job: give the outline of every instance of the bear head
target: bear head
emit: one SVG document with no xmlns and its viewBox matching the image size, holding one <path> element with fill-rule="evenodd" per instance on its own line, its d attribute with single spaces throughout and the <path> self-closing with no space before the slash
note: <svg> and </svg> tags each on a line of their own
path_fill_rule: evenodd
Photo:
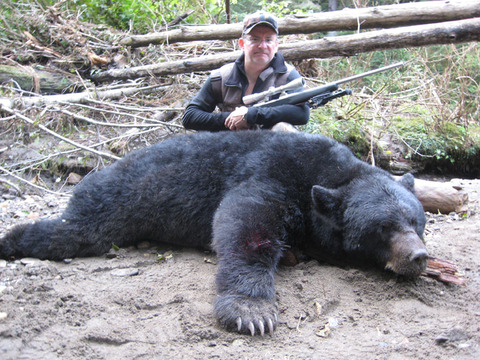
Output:
<svg viewBox="0 0 480 360">
<path fill-rule="evenodd" d="M 411 277 L 419 276 L 425 269 L 428 256 L 423 239 L 423 234 L 426 221 L 423 207 L 414 194 L 414 180 L 412 174 L 406 174 L 397 182 L 387 175 L 376 175 L 369 177 L 356 178 L 346 185 L 336 189 L 331 189 L 317 185 L 313 186 L 312 193 L 315 240 L 319 242 L 320 247 L 330 252 L 332 256 L 339 258 L 345 257 L 353 261 L 369 264 L 374 263 L 399 274 Z"/>
</svg>

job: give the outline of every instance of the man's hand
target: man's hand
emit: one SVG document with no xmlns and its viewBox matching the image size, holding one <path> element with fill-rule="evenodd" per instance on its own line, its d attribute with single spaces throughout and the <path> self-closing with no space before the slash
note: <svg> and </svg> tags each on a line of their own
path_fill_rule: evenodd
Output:
<svg viewBox="0 0 480 360">
<path fill-rule="evenodd" d="M 244 106 L 243 106 L 236 109 L 231 113 L 230 114 L 225 121 L 225 125 L 228 129 L 236 131 L 237 130 L 246 130 L 250 128 L 245 118 L 245 116 L 248 112 L 248 108 Z"/>
</svg>

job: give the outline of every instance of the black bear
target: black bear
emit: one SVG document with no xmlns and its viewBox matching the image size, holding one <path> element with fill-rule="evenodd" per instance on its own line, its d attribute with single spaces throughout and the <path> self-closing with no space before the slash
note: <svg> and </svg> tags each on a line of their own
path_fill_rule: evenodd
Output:
<svg viewBox="0 0 480 360">
<path fill-rule="evenodd" d="M 226 329 L 253 334 L 273 333 L 278 320 L 275 302 L 274 276 L 278 263 L 287 248 L 293 247 L 326 258 L 360 260 L 411 277 L 418 276 L 426 267 L 427 253 L 422 239 L 425 223 L 423 207 L 413 193 L 414 179 L 409 173 L 396 182 L 387 172 L 360 161 L 344 146 L 326 137 L 301 133 L 285 133 L 262 131 L 246 131 L 237 133 L 200 133 L 174 137 L 161 143 L 133 152 L 112 165 L 87 177 L 76 188 L 67 208 L 60 218 L 16 226 L 0 240 L 0 256 L 7 259 L 23 256 L 57 260 L 74 257 L 95 256 L 109 251 L 113 244 L 126 246 L 146 239 L 201 248 L 212 248 L 218 255 L 217 298 L 213 309 L 219 321 Z"/>
</svg>

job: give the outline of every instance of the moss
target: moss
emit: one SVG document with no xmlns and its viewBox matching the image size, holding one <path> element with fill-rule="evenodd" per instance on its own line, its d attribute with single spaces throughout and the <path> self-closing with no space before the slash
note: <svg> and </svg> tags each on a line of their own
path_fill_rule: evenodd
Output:
<svg viewBox="0 0 480 360">
<path fill-rule="evenodd" d="M 480 167 L 480 127 L 473 123 L 469 128 L 453 122 L 440 122 L 424 107 L 417 105 L 411 105 L 405 112 L 392 117 L 387 123 L 375 123 L 376 136 L 374 140 L 373 149 L 377 161 L 377 165 L 388 169 L 389 163 L 393 156 L 405 159 L 415 164 L 415 168 L 423 169 L 436 173 L 451 173 L 474 174 Z M 372 121 L 363 117 L 363 113 L 357 112 L 349 112 L 348 106 L 327 106 L 313 110 L 310 122 L 301 130 L 312 133 L 319 133 L 334 139 L 348 146 L 357 157 L 366 159 L 371 151 L 370 136 Z M 383 139 L 388 138 L 397 139 L 400 146 L 395 146 L 379 140 L 383 133 Z"/>
<path fill-rule="evenodd" d="M 322 134 L 348 146 L 358 157 L 362 157 L 369 152 L 369 142 L 366 138 L 366 135 L 359 122 L 352 119 L 345 119 L 343 114 L 338 112 L 336 109 L 328 107 L 322 107 L 312 111 L 311 121 L 302 130 L 313 134 L 314 133 Z"/>
</svg>

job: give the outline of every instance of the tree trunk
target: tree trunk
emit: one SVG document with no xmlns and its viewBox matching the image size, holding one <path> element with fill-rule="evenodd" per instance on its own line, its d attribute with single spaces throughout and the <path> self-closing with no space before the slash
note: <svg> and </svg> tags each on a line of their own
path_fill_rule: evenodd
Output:
<svg viewBox="0 0 480 360">
<path fill-rule="evenodd" d="M 370 8 L 349 9 L 298 16 L 285 17 L 279 20 L 280 35 L 290 34 L 324 32 L 339 30 L 354 30 L 378 28 L 388 28 L 411 25 L 433 23 L 464 19 L 480 16 L 480 0 L 449 0 L 445 1 L 436 1 L 418 2 L 374 7 Z M 226 40 L 240 38 L 242 30 L 242 22 L 233 24 L 227 24 L 204 26 L 183 26 L 178 29 L 158 33 L 130 36 L 121 40 L 120 44 L 134 47 L 139 47 L 151 44 L 169 43 L 185 41 Z"/>
<path fill-rule="evenodd" d="M 338 56 L 353 56 L 359 53 L 387 49 L 424 46 L 428 45 L 458 43 L 476 41 L 480 41 L 480 18 L 476 18 L 429 25 L 419 25 L 386 30 L 372 31 L 359 34 L 325 38 L 318 40 L 311 40 L 281 45 L 279 49 L 288 61 L 312 58 L 328 58 Z M 91 78 L 95 81 L 102 82 L 120 80 L 133 79 L 150 76 L 159 76 L 192 72 L 197 71 L 210 71 L 234 60 L 240 55 L 241 51 L 230 52 L 230 53 L 206 56 L 124 69 L 113 69 L 97 73 Z"/>
<path fill-rule="evenodd" d="M 435 24 L 420 25 L 384 30 L 366 32 L 359 34 L 341 36 L 293 43 L 281 51 L 287 60 L 299 60 L 309 58 L 328 58 L 338 56 L 353 56 L 359 53 L 368 52 L 379 50 L 404 48 L 407 47 L 418 47 L 439 44 L 447 44 L 478 41 L 480 40 L 480 18 L 469 19 Z"/>
<path fill-rule="evenodd" d="M 329 11 L 336 11 L 337 9 L 337 0 L 329 0 L 328 12 Z"/>
<path fill-rule="evenodd" d="M 50 70 L 40 70 L 25 66 L 16 66 L 0 65 L 0 83 L 4 83 L 11 80 L 15 81 L 22 90 L 38 93 L 51 94 L 57 94 L 72 91 L 75 84 L 75 82 L 68 78 L 63 73 Z"/>
</svg>

